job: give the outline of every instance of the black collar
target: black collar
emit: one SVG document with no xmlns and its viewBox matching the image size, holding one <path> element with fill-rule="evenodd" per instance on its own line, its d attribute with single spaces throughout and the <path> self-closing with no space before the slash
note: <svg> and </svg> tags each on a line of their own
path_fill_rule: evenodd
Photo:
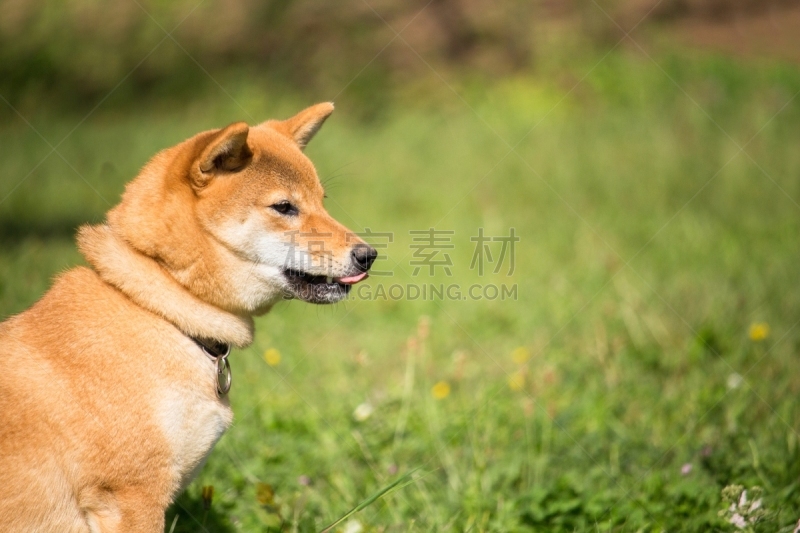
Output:
<svg viewBox="0 0 800 533">
<path fill-rule="evenodd" d="M 232 375 L 228 359 L 231 349 L 231 345 L 214 340 L 190 337 L 215 364 L 217 372 L 216 387 L 217 394 L 220 398 L 226 395 L 230 389 L 232 380 Z"/>
<path fill-rule="evenodd" d="M 191 338 L 207 355 L 213 359 L 223 356 L 227 357 L 232 349 L 230 345 L 215 340 L 191 337 Z"/>
</svg>

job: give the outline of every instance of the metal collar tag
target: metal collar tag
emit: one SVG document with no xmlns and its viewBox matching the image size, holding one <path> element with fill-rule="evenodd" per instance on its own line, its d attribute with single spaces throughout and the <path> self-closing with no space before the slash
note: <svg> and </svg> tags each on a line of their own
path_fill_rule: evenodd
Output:
<svg viewBox="0 0 800 533">
<path fill-rule="evenodd" d="M 217 396 L 221 398 L 227 395 L 231 387 L 232 379 L 232 374 L 230 365 L 228 359 L 231 349 L 230 345 L 202 339 L 192 338 L 204 352 L 207 356 L 213 360 L 216 366 L 216 388 Z"/>
</svg>

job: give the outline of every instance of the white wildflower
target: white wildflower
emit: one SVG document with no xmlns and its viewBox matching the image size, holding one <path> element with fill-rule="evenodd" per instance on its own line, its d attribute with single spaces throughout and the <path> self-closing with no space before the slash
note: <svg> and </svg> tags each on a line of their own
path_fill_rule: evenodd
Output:
<svg viewBox="0 0 800 533">
<path fill-rule="evenodd" d="M 722 490 L 722 498 L 728 507 L 719 512 L 719 516 L 723 517 L 731 524 L 740 530 L 745 529 L 751 532 L 754 525 L 768 518 L 770 514 L 768 510 L 764 508 L 761 496 L 763 493 L 763 489 L 756 486 L 746 491 L 742 485 L 729 485 Z M 794 532 L 795 533 L 800 533 L 800 527 Z"/>
<path fill-rule="evenodd" d="M 727 385 L 728 389 L 733 390 L 739 388 L 743 382 L 743 378 L 740 374 L 736 373 L 731 373 L 727 379 Z"/>
<path fill-rule="evenodd" d="M 345 525 L 343 529 L 343 533 L 361 533 L 364 529 L 361 523 L 356 519 L 350 519 Z"/>
<path fill-rule="evenodd" d="M 357 422 L 362 422 L 368 419 L 373 413 L 374 409 L 370 403 L 366 402 L 357 406 L 353 413 L 353 417 Z"/>
<path fill-rule="evenodd" d="M 745 519 L 740 515 L 738 513 L 734 513 L 732 517 L 730 518 L 729 522 L 733 524 L 735 526 L 740 529 L 744 529 L 747 525 L 747 523 Z"/>
</svg>

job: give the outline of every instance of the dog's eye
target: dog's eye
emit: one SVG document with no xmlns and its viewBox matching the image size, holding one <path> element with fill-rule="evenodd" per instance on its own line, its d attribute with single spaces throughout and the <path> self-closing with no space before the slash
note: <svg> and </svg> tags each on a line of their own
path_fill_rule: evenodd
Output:
<svg viewBox="0 0 800 533">
<path fill-rule="evenodd" d="M 283 201 L 272 205 L 271 208 L 279 213 L 283 215 L 293 216 L 299 213 L 298 209 L 294 205 L 287 201 Z"/>
</svg>

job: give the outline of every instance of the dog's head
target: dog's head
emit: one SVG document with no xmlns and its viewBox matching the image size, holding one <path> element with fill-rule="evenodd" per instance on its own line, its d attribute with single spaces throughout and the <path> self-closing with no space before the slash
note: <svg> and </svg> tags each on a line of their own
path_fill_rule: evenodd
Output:
<svg viewBox="0 0 800 533">
<path fill-rule="evenodd" d="M 134 247 L 159 261 L 185 286 L 207 301 L 236 312 L 257 313 L 266 310 L 281 297 L 292 297 L 315 303 L 334 303 L 344 298 L 352 285 L 364 279 L 378 253 L 328 214 L 323 204 L 325 193 L 312 163 L 302 151 L 334 109 L 330 102 L 312 106 L 287 120 L 267 122 L 251 127 L 241 121 L 219 130 L 207 131 L 157 155 L 126 189 L 121 204 L 109 213 L 109 223 Z"/>
</svg>

